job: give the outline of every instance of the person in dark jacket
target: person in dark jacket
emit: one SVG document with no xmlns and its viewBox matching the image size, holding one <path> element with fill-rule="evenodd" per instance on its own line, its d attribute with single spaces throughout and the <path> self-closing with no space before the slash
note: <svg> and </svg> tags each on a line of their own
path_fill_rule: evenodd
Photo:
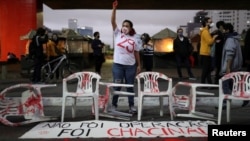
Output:
<svg viewBox="0 0 250 141">
<path fill-rule="evenodd" d="M 221 68 L 220 73 L 221 77 L 232 72 L 234 72 L 241 71 L 243 63 L 243 57 L 240 44 L 240 39 L 241 39 L 240 35 L 236 32 L 235 33 L 234 28 L 232 24 L 230 23 L 226 23 L 224 29 L 225 27 L 225 41 L 222 52 Z M 231 94 L 233 85 L 233 80 L 231 79 L 227 79 L 229 80 L 223 81 L 222 86 L 223 92 L 226 94 Z M 223 103 L 223 109 L 226 109 L 226 100 L 224 100 Z"/>
<path fill-rule="evenodd" d="M 180 79 L 182 79 L 182 73 L 181 69 L 182 65 L 183 62 L 187 70 L 188 75 L 190 80 L 196 80 L 196 79 L 193 74 L 191 70 L 191 66 L 189 61 L 189 57 L 191 54 L 193 50 L 193 48 L 191 44 L 189 39 L 187 37 L 183 36 L 183 29 L 181 28 L 180 27 L 177 31 L 178 36 L 174 39 L 174 43 L 173 46 L 176 59 L 177 71 Z"/>
<path fill-rule="evenodd" d="M 94 40 L 92 42 L 92 46 L 91 46 L 93 50 L 93 54 L 95 61 L 95 72 L 98 72 L 96 73 L 101 74 L 101 68 L 104 61 L 104 56 L 102 52 L 103 46 L 104 48 L 104 44 L 100 39 L 100 33 L 98 32 L 94 32 Z"/>
<path fill-rule="evenodd" d="M 43 27 L 42 29 L 41 27 L 37 29 L 36 34 L 32 39 L 32 41 L 35 45 L 36 48 L 34 54 L 34 71 L 32 81 L 34 83 L 40 83 L 41 81 L 41 68 L 43 64 L 45 57 L 44 55 L 46 54 L 46 49 L 44 49 L 43 44 L 46 44 L 48 41 L 48 37 L 47 32 Z"/>
<path fill-rule="evenodd" d="M 148 33 L 144 33 L 141 35 L 141 39 L 143 43 L 142 48 L 143 46 L 143 65 L 146 71 L 152 71 L 153 67 L 153 62 L 154 50 L 153 46 L 150 42 L 151 37 L 150 36 Z"/>
<path fill-rule="evenodd" d="M 225 22 L 223 21 L 218 21 L 216 24 L 217 30 L 213 33 L 218 35 L 215 40 L 215 68 L 216 66 L 215 71 L 215 76 L 214 83 L 217 84 L 218 84 L 219 80 L 221 76 L 219 74 L 221 67 L 222 52 L 225 40 L 225 28 L 224 30 Z"/>
</svg>

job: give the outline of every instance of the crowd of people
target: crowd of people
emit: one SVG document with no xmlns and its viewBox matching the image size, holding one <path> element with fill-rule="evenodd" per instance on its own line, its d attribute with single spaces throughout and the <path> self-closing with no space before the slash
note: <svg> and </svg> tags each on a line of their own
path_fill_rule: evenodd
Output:
<svg viewBox="0 0 250 141">
<path fill-rule="evenodd" d="M 199 56 L 201 70 L 200 78 L 200 82 L 211 84 L 213 83 L 218 84 L 219 79 L 226 74 L 242 70 L 243 63 L 247 64 L 247 71 L 250 71 L 250 28 L 247 32 L 245 39 L 244 55 L 240 44 L 240 36 L 234 29 L 233 25 L 230 23 L 226 23 L 223 21 L 217 21 L 216 25 L 217 29 L 211 32 L 211 28 L 215 25 L 210 17 L 206 17 L 202 20 L 201 24 L 199 48 L 198 52 Z M 136 36 L 136 30 L 134 29 L 133 22 L 127 19 L 123 20 L 121 27 L 118 26 L 116 20 L 116 12 L 118 5 L 118 1 L 115 0 L 112 5 L 111 23 L 114 36 L 114 49 L 112 69 L 113 81 L 115 83 L 119 83 L 134 84 L 136 75 L 142 71 L 141 67 L 145 68 L 145 71 L 153 71 L 153 65 L 154 47 L 149 34 L 145 33 L 141 34 L 142 47 L 138 44 Z M 32 42 L 36 44 L 37 48 L 34 56 L 35 68 L 32 83 L 39 83 L 41 80 L 41 69 L 44 59 L 48 61 L 55 59 L 63 52 L 62 48 L 65 47 L 61 44 L 57 34 L 53 34 L 49 40 L 47 32 L 44 28 L 38 28 L 36 34 L 32 39 Z M 194 48 L 189 38 L 184 36 L 182 28 L 177 28 L 177 35 L 173 42 L 173 48 L 175 56 L 176 66 L 179 80 L 183 80 L 182 66 L 186 67 L 189 80 L 197 80 L 192 71 L 192 62 L 190 62 L 190 56 L 192 56 Z M 102 64 L 106 61 L 103 52 L 104 43 L 100 39 L 100 33 L 97 31 L 93 33 L 94 38 L 91 44 L 93 51 L 93 55 L 95 63 L 95 72 L 101 75 Z M 134 105 L 134 96 L 128 96 L 128 101 L 129 111 L 132 113 L 136 112 Z M 119 96 L 115 94 L 112 103 L 114 111 L 118 106 L 118 100 Z M 223 84 L 224 90 L 230 93 L 231 87 L 230 81 Z M 140 51 L 143 51 L 143 60 L 140 60 Z M 127 92 L 134 92 L 133 88 L 128 88 Z M 211 73 L 215 72 L 214 80 L 212 80 Z M 59 72 L 57 72 L 55 78 L 59 79 Z M 116 91 L 122 88 L 116 87 Z M 248 103 L 244 102 L 243 107 Z M 47 47 L 43 47 L 45 43 Z M 245 62 L 243 62 L 243 56 L 245 60 Z"/>
<path fill-rule="evenodd" d="M 28 58 L 34 60 L 34 70 L 32 78 L 32 83 L 42 83 L 41 76 L 41 71 L 42 65 L 46 62 L 51 61 L 57 58 L 62 54 L 65 53 L 65 38 L 59 38 L 58 34 L 54 33 L 49 37 L 48 35 L 48 31 L 45 29 L 41 27 L 39 27 L 36 31 L 36 33 L 32 38 L 27 45 L 27 51 L 28 49 L 27 56 Z M 59 69 L 57 69 L 55 73 L 55 79 L 58 80 L 59 78 Z M 56 62 L 55 62 L 51 64 L 52 68 L 54 66 Z"/>
<path fill-rule="evenodd" d="M 200 78 L 201 83 L 218 84 L 219 79 L 224 75 L 232 72 L 241 71 L 243 64 L 243 56 L 240 44 L 240 36 L 234 29 L 233 25 L 230 23 L 226 23 L 223 21 L 218 21 L 216 24 L 217 29 L 211 32 L 211 28 L 215 25 L 210 17 L 205 17 L 201 22 L 199 55 L 201 68 Z M 113 1 L 113 8 L 111 18 L 111 22 L 114 33 L 114 57 L 112 69 L 113 77 L 113 82 L 118 83 L 134 84 L 135 76 L 142 71 L 141 69 L 141 61 L 145 70 L 146 71 L 153 71 L 153 61 L 154 49 L 152 43 L 150 43 L 150 35 L 146 33 L 141 34 L 142 46 L 140 50 L 135 37 L 136 32 L 131 21 L 126 19 L 122 22 L 122 27 L 120 30 L 116 23 L 116 11 L 118 4 L 118 0 Z M 186 67 L 189 78 L 189 80 L 196 80 L 196 78 L 193 74 L 191 68 L 192 64 L 190 57 L 193 53 L 193 47 L 189 38 L 184 36 L 182 28 L 177 28 L 177 37 L 174 39 L 173 46 L 175 56 L 177 72 L 181 81 L 183 77 L 181 69 L 183 65 Z M 128 101 L 129 109 L 132 113 L 136 112 L 134 105 L 134 101 L 132 96 L 128 96 Z M 231 82 L 225 82 L 223 85 L 223 90 L 228 92 L 232 89 Z M 117 108 L 118 95 L 114 95 L 112 100 L 113 110 Z M 142 49 L 143 51 L 143 60 L 140 61 L 139 52 Z M 215 72 L 215 78 L 213 81 L 210 73 Z M 250 67 L 250 58 L 247 59 L 248 65 L 248 70 Z M 131 88 L 126 91 L 133 92 Z M 245 101 L 243 105 L 248 104 Z M 114 89 L 118 90 L 121 88 L 116 88 Z M 250 37 L 246 37 L 246 39 Z"/>
<path fill-rule="evenodd" d="M 242 71 L 243 64 L 247 63 L 247 72 L 250 68 L 250 63 L 249 59 L 250 53 L 249 41 L 250 35 L 250 28 L 247 32 L 245 40 L 245 61 L 244 63 L 242 48 L 240 42 L 241 36 L 234 29 L 233 25 L 230 23 L 226 23 L 223 21 L 217 21 L 216 24 L 217 29 L 215 31 L 211 31 L 212 27 L 215 25 L 210 17 L 206 17 L 202 20 L 201 25 L 199 47 L 199 56 L 201 69 L 200 80 L 201 83 L 218 84 L 220 78 L 229 73 L 233 72 Z M 137 45 L 133 36 L 135 33 L 132 22 L 129 20 L 124 20 L 121 29 L 118 28 L 115 21 L 116 17 L 116 10 L 118 3 L 116 0 L 113 4 L 113 9 L 111 21 L 115 37 L 115 45 L 113 70 L 114 82 L 117 83 L 123 83 L 123 79 L 128 84 L 134 84 L 134 79 L 136 74 L 140 73 L 140 62 L 138 55 L 139 48 Z M 177 28 L 177 37 L 174 39 L 173 46 L 176 62 L 176 66 L 178 75 L 181 81 L 183 77 L 181 69 L 183 65 L 186 67 L 189 78 L 189 80 L 196 80 L 196 78 L 193 74 L 191 68 L 192 63 L 190 57 L 193 53 L 193 47 L 189 39 L 183 35 L 183 28 Z M 147 33 L 143 33 L 141 36 L 143 52 L 143 66 L 146 70 L 144 71 L 153 71 L 153 58 L 154 50 L 153 45 L 149 43 L 150 37 Z M 223 82 L 223 91 L 226 93 L 231 93 L 232 87 L 231 81 Z M 113 96 L 113 107 L 116 108 L 118 96 Z M 132 97 L 129 97 L 129 108 L 134 106 Z M 214 80 L 212 80 L 211 73 L 215 72 Z M 244 101 L 243 106 L 247 105 L 248 101 Z M 129 38 L 132 42 L 126 42 Z M 131 45 L 134 45 L 133 50 Z M 226 105 L 223 106 L 224 110 Z M 125 73 L 129 71 L 131 73 Z M 127 91 L 133 91 L 132 89 Z"/>
</svg>

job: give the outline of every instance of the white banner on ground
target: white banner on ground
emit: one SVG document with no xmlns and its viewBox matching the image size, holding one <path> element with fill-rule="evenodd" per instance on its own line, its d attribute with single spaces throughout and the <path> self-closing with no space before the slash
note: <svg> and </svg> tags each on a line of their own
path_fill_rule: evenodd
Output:
<svg viewBox="0 0 250 141">
<path fill-rule="evenodd" d="M 147 121 L 143 122 L 137 121 L 133 121 L 121 122 L 113 121 L 89 120 L 91 121 L 71 122 L 47 122 L 41 123 L 36 126 L 32 129 L 24 134 L 24 135 L 20 137 L 21 139 L 56 138 L 129 138 L 150 137 L 148 138 L 157 137 L 163 138 L 170 137 L 178 137 L 182 136 L 189 137 L 207 137 L 207 129 L 208 125 L 215 125 L 215 123 L 211 121 Z"/>
</svg>

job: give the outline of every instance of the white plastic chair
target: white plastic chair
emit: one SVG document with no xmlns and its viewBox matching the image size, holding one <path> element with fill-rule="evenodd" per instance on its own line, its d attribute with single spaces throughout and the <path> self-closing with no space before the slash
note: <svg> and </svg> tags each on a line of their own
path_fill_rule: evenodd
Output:
<svg viewBox="0 0 250 141">
<path fill-rule="evenodd" d="M 250 100 L 250 72 L 231 72 L 231 73 L 224 75 L 219 81 L 219 97 L 218 116 L 218 125 L 222 124 L 221 123 L 222 113 L 223 104 L 223 101 L 226 100 L 226 108 L 227 122 L 230 122 L 230 111 L 231 101 L 234 100 Z M 231 93 L 224 93 L 223 88 L 223 82 L 228 81 L 232 80 L 232 88 Z"/>
<path fill-rule="evenodd" d="M 99 118 L 98 102 L 99 88 L 99 82 L 101 78 L 102 77 L 98 74 L 94 72 L 82 71 L 84 72 L 78 72 L 71 75 L 66 78 L 63 79 L 63 90 L 62 105 L 62 109 L 61 122 L 65 121 L 64 120 L 64 116 L 65 112 L 66 101 L 68 97 L 71 97 L 73 101 L 72 106 L 72 118 L 75 118 L 76 106 L 77 98 L 81 97 L 82 98 L 91 98 L 93 99 L 94 109 L 95 119 L 98 120 Z M 72 80 L 77 80 L 77 86 L 75 90 L 69 90 L 68 87 L 69 82 L 74 81 Z"/>
<path fill-rule="evenodd" d="M 167 97 L 171 94 L 172 84 L 172 78 L 170 78 L 163 74 L 158 72 L 143 72 L 139 74 L 136 77 L 138 85 L 138 120 L 142 120 L 141 119 L 143 108 L 143 101 L 144 97 L 159 97 L 160 109 L 160 116 L 163 116 L 163 97 Z M 166 90 L 160 90 L 159 87 L 159 82 L 157 81 L 166 81 Z M 172 116 L 171 114 L 171 118 L 172 120 Z"/>
<path fill-rule="evenodd" d="M 220 85 L 212 84 L 193 83 L 187 82 L 178 82 L 172 89 L 172 94 L 170 97 L 170 106 L 171 115 L 179 117 L 183 117 L 194 118 L 212 120 L 216 120 L 212 114 L 196 111 L 196 104 L 197 96 L 213 96 L 216 94 L 199 89 L 197 88 L 218 88 L 219 86 Z M 176 113 L 176 109 L 184 110 L 189 111 L 186 113 Z"/>
<path fill-rule="evenodd" d="M 45 87 L 53 87 L 57 85 L 53 84 L 48 85 L 44 84 L 32 84 L 25 83 L 21 84 L 17 84 L 4 89 L 0 94 L 0 123 L 1 121 L 4 125 L 11 126 L 18 126 L 36 122 L 40 122 L 45 121 L 54 120 L 58 119 L 55 117 L 44 116 L 44 109 L 43 105 L 41 89 Z M 17 94 L 21 94 L 20 97 L 15 98 L 11 97 Z M 19 118 L 18 121 L 13 120 L 11 117 Z"/>
</svg>

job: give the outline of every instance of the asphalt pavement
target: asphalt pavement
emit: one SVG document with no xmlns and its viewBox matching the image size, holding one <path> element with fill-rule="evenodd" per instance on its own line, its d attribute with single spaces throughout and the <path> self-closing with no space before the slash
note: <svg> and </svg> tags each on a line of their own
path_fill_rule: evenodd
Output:
<svg viewBox="0 0 250 141">
<path fill-rule="evenodd" d="M 1 69 L 0 88 L 1 91 L 6 88 L 13 85 L 21 83 L 30 83 L 29 78 L 23 78 L 20 74 L 21 70 L 20 64 L 14 64 L 7 66 L 7 73 L 3 78 Z M 223 113 L 222 124 L 236 124 L 242 125 L 250 123 L 250 104 L 242 108 L 240 102 L 234 102 L 233 100 L 234 105 L 232 106 L 231 115 L 231 123 L 226 123 L 226 119 L 225 110 Z M 26 132 L 38 124 L 34 123 L 22 126 L 16 127 L 12 127 L 6 126 L 0 123 L 0 140 L 16 140 Z M 172 78 L 173 78 L 173 87 L 178 81 L 192 82 L 199 83 L 201 71 L 199 67 L 191 68 L 197 80 L 188 80 L 187 73 L 185 67 L 183 70 L 184 79 L 180 80 L 178 77 L 176 69 L 174 66 L 169 66 L 171 67 L 160 69 L 153 69 L 153 71 L 161 72 Z M 159 113 L 156 109 L 157 109 L 157 102 L 149 102 L 149 104 L 145 106 L 144 110 L 144 114 L 141 121 L 163 121 L 170 120 L 169 112 L 167 106 L 163 117 L 159 117 Z M 207 91 L 215 93 L 213 97 L 202 102 L 197 106 L 197 110 L 199 111 L 213 114 L 216 117 L 218 113 L 217 109 L 215 107 L 218 95 L 218 89 L 207 90 Z M 74 119 L 71 118 L 71 110 L 69 106 L 66 109 L 65 121 L 74 121 L 89 120 L 93 120 L 94 118 L 91 112 L 91 106 L 88 108 L 77 107 L 76 118 Z M 53 81 L 58 85 L 54 88 L 47 88 L 42 90 L 42 95 L 48 99 L 56 98 L 60 98 L 62 95 L 62 86 L 61 81 Z M 59 119 L 55 121 L 60 121 L 61 110 L 61 106 L 59 104 L 54 106 L 45 101 L 44 108 L 45 115 L 53 116 Z M 103 64 L 102 73 L 102 77 L 101 81 L 106 82 L 112 82 L 112 76 L 111 72 L 112 66 L 112 60 L 108 60 Z M 128 108 L 125 101 L 122 105 L 117 108 L 122 111 L 127 112 Z M 192 118 L 175 117 L 175 120 L 192 120 Z M 187 138 L 184 140 L 206 140 L 206 138 Z M 94 141 L 99 141 L 110 140 L 112 139 L 88 139 Z M 131 117 L 131 121 L 137 121 L 137 116 L 135 115 Z M 118 120 L 108 118 L 100 117 L 101 120 Z M 86 71 L 94 71 L 94 68 L 87 68 Z M 157 140 L 156 139 L 136 139 L 139 140 L 153 140 Z M 163 89 L 165 84 L 160 84 Z M 36 141 L 40 139 L 30 139 Z M 100 91 L 103 92 L 104 88 Z M 79 138 L 74 140 L 80 140 Z M 158 141 L 162 139 L 157 139 Z"/>
</svg>

